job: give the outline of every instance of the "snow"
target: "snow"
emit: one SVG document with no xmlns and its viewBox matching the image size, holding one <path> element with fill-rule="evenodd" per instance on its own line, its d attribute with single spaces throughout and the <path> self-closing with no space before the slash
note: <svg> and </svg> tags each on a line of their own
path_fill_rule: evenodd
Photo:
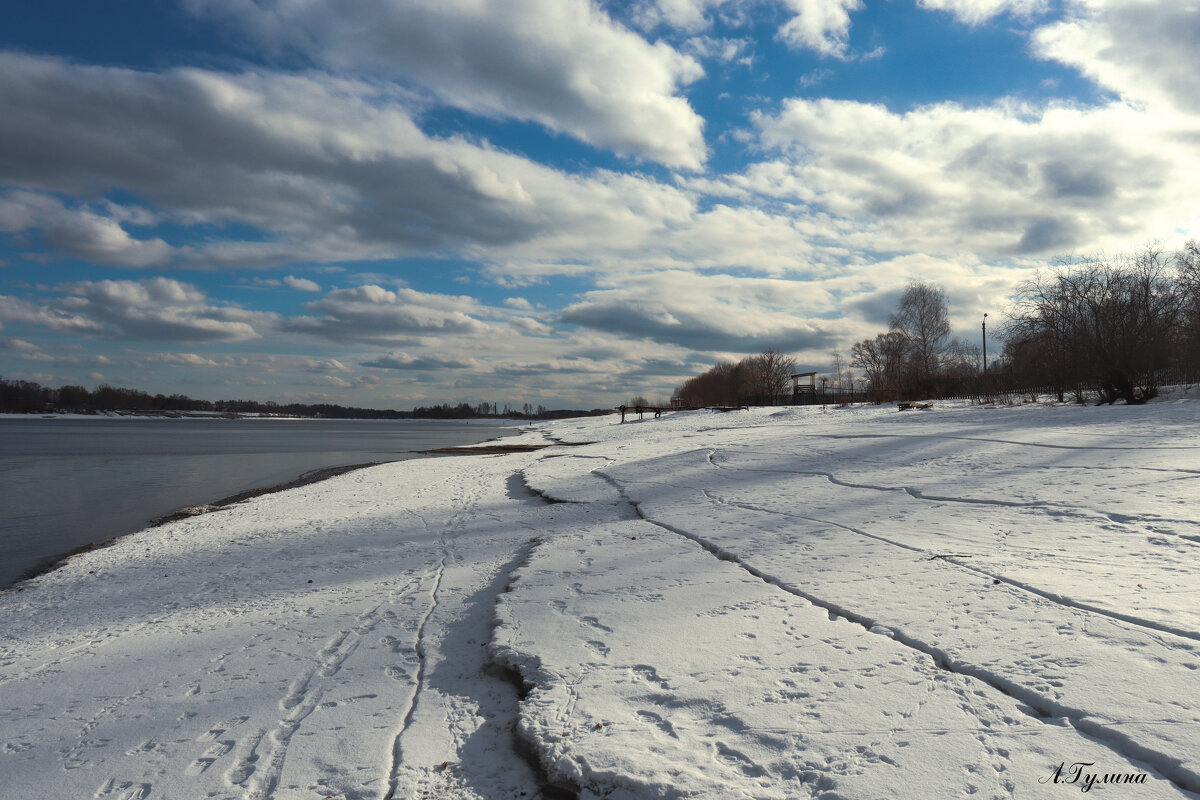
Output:
<svg viewBox="0 0 1200 800">
<path fill-rule="evenodd" d="M 939 404 L 934 410 L 897 412 L 894 406 L 671 413 L 660 419 L 591 418 L 538 424 L 504 444 L 550 444 L 537 452 L 431 458 L 377 466 L 128 536 L 0 596 L 0 798 L 560 798 L 799 798 L 1058 797 L 1082 790 L 1141 798 L 1200 796 L 1200 401 L 1183 391 L 1142 407 Z"/>
</svg>

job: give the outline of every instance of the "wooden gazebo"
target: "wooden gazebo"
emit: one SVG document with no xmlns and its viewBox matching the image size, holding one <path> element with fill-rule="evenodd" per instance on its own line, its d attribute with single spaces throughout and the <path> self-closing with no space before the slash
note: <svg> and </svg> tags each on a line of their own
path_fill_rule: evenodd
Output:
<svg viewBox="0 0 1200 800">
<path fill-rule="evenodd" d="M 800 403 L 806 398 L 812 398 L 815 394 L 815 383 L 816 371 L 797 373 L 791 375 L 792 385 L 792 398 L 794 403 Z"/>
</svg>

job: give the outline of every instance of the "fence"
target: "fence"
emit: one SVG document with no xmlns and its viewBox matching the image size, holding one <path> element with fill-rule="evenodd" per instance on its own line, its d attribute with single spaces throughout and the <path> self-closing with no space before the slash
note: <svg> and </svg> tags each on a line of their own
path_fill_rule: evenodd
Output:
<svg viewBox="0 0 1200 800">
<path fill-rule="evenodd" d="M 1014 398 L 1049 397 L 1058 398 L 1061 392 L 1063 400 L 1087 398 L 1098 394 L 1099 384 L 1096 380 L 1072 384 L 1023 384 L 1016 381 L 1013 376 L 999 373 L 946 380 L 938 390 L 920 398 L 896 396 L 874 398 L 869 390 L 853 388 L 846 390 L 834 387 L 778 396 L 776 405 L 840 405 L 874 401 L 883 402 L 916 399 L 950 400 L 955 399 L 978 400 L 1006 400 Z M 1186 385 L 1200 383 L 1200 374 L 1195 370 L 1182 367 L 1174 367 L 1154 371 L 1152 386 Z"/>
</svg>

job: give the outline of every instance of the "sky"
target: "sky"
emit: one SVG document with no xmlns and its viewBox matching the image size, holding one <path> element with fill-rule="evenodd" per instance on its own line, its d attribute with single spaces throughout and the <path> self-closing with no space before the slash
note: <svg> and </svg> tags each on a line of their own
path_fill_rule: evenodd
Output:
<svg viewBox="0 0 1200 800">
<path fill-rule="evenodd" d="M 1062 257 L 1129 252 L 1153 243 L 1172 251 L 1200 234 L 1200 0 L 109 0 L 48 0 L 10 5 L 0 28 L 0 376 L 48 385 L 108 383 L 158 393 L 401 409 L 444 402 L 510 402 L 566 408 L 613 406 L 637 394 L 658 398 L 715 363 L 775 348 L 806 370 L 830 371 L 833 354 L 881 331 L 908 281 L 932 282 L 946 291 L 955 336 L 978 346 L 987 313 L 990 352 L 1014 287 Z"/>
</svg>

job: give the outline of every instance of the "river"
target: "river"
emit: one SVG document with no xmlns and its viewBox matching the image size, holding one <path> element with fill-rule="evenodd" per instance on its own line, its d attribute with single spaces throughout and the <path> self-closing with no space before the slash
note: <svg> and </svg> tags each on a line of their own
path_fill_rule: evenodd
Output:
<svg viewBox="0 0 1200 800">
<path fill-rule="evenodd" d="M 184 507 L 206 504 L 244 491 L 284 484 L 313 469 L 417 457 L 414 451 L 481 442 L 513 432 L 513 421 L 347 420 L 98 417 L 97 418 L 0 417 L 0 590 L 54 562 L 62 554 L 141 529 L 156 519 Z"/>
</svg>

